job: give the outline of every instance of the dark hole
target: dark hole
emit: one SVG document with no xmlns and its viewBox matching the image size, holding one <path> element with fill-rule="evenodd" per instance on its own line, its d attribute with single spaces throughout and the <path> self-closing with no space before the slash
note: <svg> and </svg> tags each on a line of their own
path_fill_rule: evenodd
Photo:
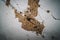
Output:
<svg viewBox="0 0 60 40">
<path fill-rule="evenodd" d="M 49 11 L 51 10 L 47 10 L 47 13 L 51 12 Z"/>
<path fill-rule="evenodd" d="M 20 13 L 22 13 L 21 11 Z"/>
<path fill-rule="evenodd" d="M 53 36 L 50 38 L 54 39 L 56 37 Z"/>
<path fill-rule="evenodd" d="M 27 18 L 28 21 L 32 20 L 30 19 L 32 18 Z"/>
<path fill-rule="evenodd" d="M 24 16 L 26 16 L 25 14 Z"/>
<path fill-rule="evenodd" d="M 46 38 L 44 37 L 46 36 L 42 35 L 43 38 Z"/>
<path fill-rule="evenodd" d="M 37 6 L 40 7 L 40 5 Z"/>
</svg>

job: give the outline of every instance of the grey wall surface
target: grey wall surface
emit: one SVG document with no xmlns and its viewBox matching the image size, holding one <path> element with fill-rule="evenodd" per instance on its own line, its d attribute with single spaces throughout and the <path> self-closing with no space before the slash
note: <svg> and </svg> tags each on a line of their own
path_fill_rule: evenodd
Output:
<svg viewBox="0 0 60 40">
<path fill-rule="evenodd" d="M 45 36 L 45 38 L 40 37 L 42 36 L 38 36 L 34 33 L 36 32 L 27 31 L 21 28 L 21 23 L 19 23 L 17 19 L 16 20 L 15 15 L 13 10 L 10 6 L 9 8 L 4 4 L 5 3 L 0 0 L 0 40 L 29 40 L 27 39 L 34 40 L 60 40 L 59 36 L 60 38 L 59 34 L 60 36 L 60 20 L 54 20 L 50 14 L 45 11 L 49 9 L 51 14 L 53 14 L 56 18 L 60 19 L 60 0 L 40 0 L 39 4 L 41 5 L 41 8 L 38 8 L 38 16 L 36 18 L 37 20 L 42 21 L 43 18 L 45 27 L 43 31 L 43 33 Z M 11 0 L 11 4 L 16 8 L 17 8 L 18 11 L 22 11 L 22 13 L 25 9 L 26 11 L 28 0 Z M 19 6 L 16 5 L 18 2 Z M 41 18 L 42 18 L 42 19 L 41 20 Z"/>
</svg>

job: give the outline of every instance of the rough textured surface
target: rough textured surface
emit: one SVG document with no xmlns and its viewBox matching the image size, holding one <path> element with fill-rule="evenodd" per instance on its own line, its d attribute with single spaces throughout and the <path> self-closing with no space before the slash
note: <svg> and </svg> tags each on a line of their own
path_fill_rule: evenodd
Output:
<svg viewBox="0 0 60 40">
<path fill-rule="evenodd" d="M 38 14 L 38 10 L 39 4 L 38 5 L 39 1 L 40 0 L 28 0 L 28 4 L 30 7 L 30 11 L 31 13 L 35 18 Z"/>
<path fill-rule="evenodd" d="M 38 4 L 39 0 L 31 0 L 33 1 L 29 0 L 28 0 L 28 4 L 30 7 L 28 12 L 28 10 L 26 11 L 25 12 L 23 17 L 20 11 L 19 14 L 16 9 L 14 9 L 15 15 L 19 20 L 19 22 L 22 22 L 22 27 L 23 29 L 29 31 L 33 31 L 37 33 L 35 34 L 42 34 L 42 32 L 44 28 L 44 24 L 42 24 L 37 20 L 34 18 L 37 16 L 38 12 Z M 32 9 L 33 9 L 33 10 L 32 11 Z"/>
<path fill-rule="evenodd" d="M 28 0 L 28 5 L 31 7 L 27 8 L 28 10 L 24 12 L 24 16 L 22 12 L 16 12 L 18 11 L 14 8 L 15 17 L 18 18 L 19 22 L 22 22 L 22 27 L 23 29 L 29 31 L 33 31 L 37 33 L 35 34 L 42 34 L 42 32 L 44 28 L 44 24 L 43 23 L 41 24 L 37 19 L 36 21 L 35 17 L 38 16 L 38 11 L 39 3 L 38 5 L 39 1 L 40 0 Z M 10 4 L 10 0 L 6 0 L 6 6 L 9 6 Z"/>
</svg>

